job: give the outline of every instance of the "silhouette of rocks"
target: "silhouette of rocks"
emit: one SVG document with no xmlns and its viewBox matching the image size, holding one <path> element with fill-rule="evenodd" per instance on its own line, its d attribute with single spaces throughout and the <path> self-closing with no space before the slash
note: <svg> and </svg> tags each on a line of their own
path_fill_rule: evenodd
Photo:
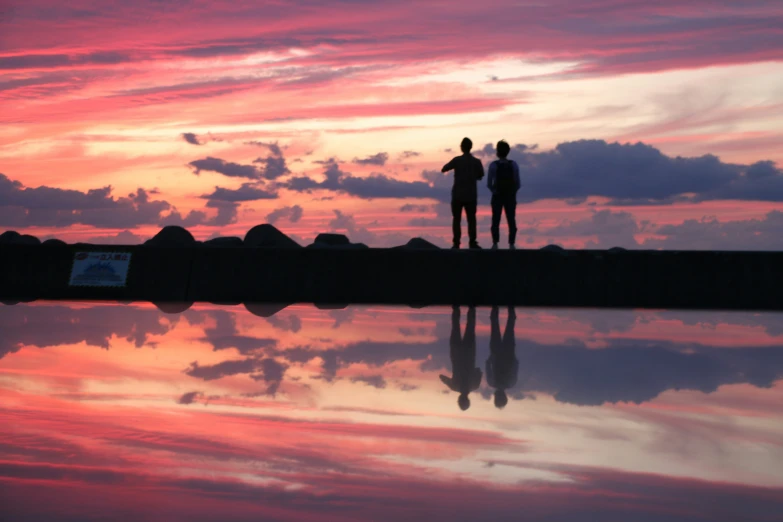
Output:
<svg viewBox="0 0 783 522">
<path fill-rule="evenodd" d="M 152 302 L 156 307 L 164 313 L 169 314 L 179 314 L 189 309 L 193 304 L 193 302 Z"/>
<path fill-rule="evenodd" d="M 179 226 L 166 226 L 152 238 L 143 243 L 145 246 L 160 247 L 175 247 L 192 246 L 196 244 L 196 241 L 190 232 Z"/>
<path fill-rule="evenodd" d="M 606 252 L 616 254 L 623 253 L 627 252 L 627 250 L 623 248 L 619 247 L 612 247 Z"/>
<path fill-rule="evenodd" d="M 53 238 L 52 238 L 45 240 L 42 244 L 42 246 L 45 246 L 50 247 L 48 246 L 57 247 L 62 247 L 67 246 L 67 243 L 59 239 Z"/>
<path fill-rule="evenodd" d="M 21 235 L 16 244 L 29 245 L 41 245 L 40 239 L 34 236 L 30 235 Z"/>
<path fill-rule="evenodd" d="M 246 233 L 243 244 L 247 247 L 262 248 L 302 248 L 300 245 L 270 224 L 262 224 L 254 227 Z"/>
<path fill-rule="evenodd" d="M 436 249 L 441 249 L 438 246 L 428 241 L 418 237 L 410 239 L 405 245 L 394 248 L 419 249 L 427 249 L 431 250 Z"/>
<path fill-rule="evenodd" d="M 330 248 L 353 249 L 366 249 L 370 247 L 362 243 L 351 243 L 347 236 L 342 234 L 326 233 L 320 233 L 315 239 L 313 244 L 307 246 L 307 248 Z"/>
<path fill-rule="evenodd" d="M 0 235 L 0 244 L 30 245 L 40 245 L 41 241 L 37 237 L 30 235 L 21 235 L 15 231 L 7 231 Z"/>
<path fill-rule="evenodd" d="M 14 306 L 20 303 L 22 301 L 16 300 L 0 300 L 0 303 L 7 306 Z"/>
<path fill-rule="evenodd" d="M 238 237 L 232 236 L 230 237 L 218 237 L 204 241 L 203 245 L 209 247 L 242 247 L 244 244 L 243 240 Z"/>
<path fill-rule="evenodd" d="M 564 254 L 567 251 L 561 247 L 557 245 L 548 245 L 542 248 L 539 250 L 544 251 L 562 253 Z"/>
<path fill-rule="evenodd" d="M 0 244 L 16 244 L 18 239 L 22 236 L 16 231 L 10 230 L 0 234 Z"/>
<path fill-rule="evenodd" d="M 314 239 L 314 244 L 328 246 L 343 246 L 350 245 L 350 241 L 348 237 L 342 234 L 326 233 L 321 233 Z"/>
<path fill-rule="evenodd" d="M 267 318 L 274 316 L 277 313 L 281 311 L 290 305 L 289 303 L 282 304 L 266 303 L 244 303 L 245 308 L 251 313 L 256 316 Z"/>
</svg>

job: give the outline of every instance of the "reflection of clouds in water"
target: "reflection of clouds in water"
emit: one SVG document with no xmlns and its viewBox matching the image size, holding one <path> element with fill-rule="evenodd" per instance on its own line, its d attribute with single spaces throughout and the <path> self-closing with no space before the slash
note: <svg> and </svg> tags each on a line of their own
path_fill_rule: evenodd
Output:
<svg viewBox="0 0 783 522">
<path fill-rule="evenodd" d="M 767 312 L 756 313 L 740 312 L 733 312 L 677 311 L 663 311 L 655 313 L 659 318 L 679 321 L 686 325 L 698 325 L 715 328 L 719 325 L 733 325 L 763 328 L 768 335 L 775 337 L 783 335 L 783 314 Z"/>
<path fill-rule="evenodd" d="M 302 327 L 302 320 L 295 314 L 291 313 L 282 317 L 279 314 L 271 317 L 266 318 L 266 321 L 275 328 L 282 331 L 289 331 L 293 333 L 298 333 Z"/>
<path fill-rule="evenodd" d="M 34 461 L 5 460 L 0 466 L 0 475 L 6 479 L 0 493 L 2 506 L 18 506 L 19 498 L 37 498 L 36 502 L 24 506 L 49 521 L 66 506 L 82 520 L 111 508 L 116 520 L 134 520 L 158 517 L 160 507 L 183 509 L 178 503 L 183 497 L 191 510 L 188 520 L 215 520 L 228 512 L 253 514 L 248 519 L 276 519 L 284 512 L 293 519 L 345 517 L 372 520 L 430 520 L 434 513 L 458 511 L 462 520 L 519 520 L 520 506 L 536 520 L 660 520 L 661 511 L 656 506 L 665 505 L 665 520 L 688 521 L 703 520 L 705 513 L 726 513 L 726 520 L 769 520 L 768 514 L 780 511 L 780 489 L 588 466 L 524 460 L 528 445 L 485 430 L 356 422 L 334 422 L 224 414 L 195 417 L 192 410 L 180 420 L 150 414 L 144 426 L 124 426 L 121 418 L 107 419 L 93 412 L 81 412 L 75 424 L 70 415 L 54 413 L 49 418 L 24 419 L 26 429 L 53 434 L 31 443 L 31 437 L 3 439 L 19 455 L 36 457 Z M 398 414 L 380 409 L 323 408 L 336 413 L 383 415 L 392 422 Z M 96 458 L 94 448 L 84 443 L 86 432 L 103 443 L 122 449 Z M 484 471 L 439 468 L 439 459 L 467 465 L 474 458 Z M 169 453 L 165 469 L 148 459 L 152 451 Z M 117 496 L 126 493 L 133 499 L 131 506 L 117 513 Z M 17 449 L 37 445 L 56 451 L 27 454 Z M 238 476 L 252 476 L 254 480 L 237 481 Z"/>
<path fill-rule="evenodd" d="M 220 310 L 213 310 L 208 313 L 215 321 L 215 326 L 211 328 L 204 328 L 205 337 L 200 340 L 212 345 L 214 350 L 221 350 L 233 348 L 243 355 L 247 355 L 264 349 L 273 347 L 277 345 L 277 340 L 272 338 L 259 338 L 251 336 L 240 335 L 236 325 L 236 314 L 231 312 Z"/>
<path fill-rule="evenodd" d="M 783 352 L 777 346 L 735 349 L 719 349 L 694 343 L 677 343 L 653 340 L 605 340 L 602 350 L 591 349 L 584 340 L 574 339 L 555 345 L 537 343 L 531 340 L 518 338 L 516 350 L 520 368 L 518 385 L 508 391 L 508 397 L 518 400 L 539 393 L 551 394 L 557 401 L 583 405 L 598 405 L 608 402 L 628 402 L 639 403 L 651 400 L 669 389 L 695 390 L 710 393 L 723 385 L 743 383 L 764 387 L 783 377 Z M 432 374 L 450 366 L 448 336 L 451 326 L 448 314 L 428 314 L 428 319 L 437 321 L 435 331 L 440 336 L 432 342 L 398 342 L 390 343 L 363 341 L 327 349 L 315 349 L 304 346 L 267 352 L 291 364 L 301 364 L 321 360 L 321 372 L 313 377 L 330 382 L 338 381 L 341 370 L 357 364 L 372 368 L 382 368 L 399 361 L 408 360 L 417 362 L 420 371 Z M 601 324 L 608 328 L 629 324 L 634 314 L 622 312 L 620 321 L 609 320 Z M 487 358 L 488 336 L 478 335 L 477 340 L 481 356 Z M 580 319 L 600 318 L 601 311 L 590 312 L 576 311 Z M 485 385 L 478 392 L 485 398 L 490 398 L 493 391 Z M 397 389 L 416 389 L 418 383 Z M 368 382 L 364 378 L 352 377 L 351 381 Z M 383 374 L 374 374 L 366 378 L 378 379 Z"/>
<path fill-rule="evenodd" d="M 342 310 L 333 310 L 329 312 L 329 316 L 334 319 L 333 328 L 337 329 L 338 328 L 345 324 L 351 324 L 355 313 L 354 309 L 350 308 L 347 308 Z"/>
<path fill-rule="evenodd" d="M 710 394 L 721 385 L 747 383 L 765 388 L 783 377 L 783 350 L 775 346 L 763 348 L 719 349 L 693 344 L 686 345 L 656 341 L 632 340 L 610 341 L 607 348 L 596 350 L 578 341 L 556 346 L 540 344 L 517 338 L 517 354 L 520 369 L 517 386 L 508 391 L 508 397 L 518 400 L 535 392 L 551 394 L 557 401 L 585 405 L 599 405 L 606 402 L 630 402 L 639 403 L 650 400 L 669 389 L 696 390 Z M 392 343 L 360 342 L 333 349 L 319 350 L 302 347 L 268 352 L 290 365 L 301 364 L 321 360 L 320 373 L 312 376 L 330 382 L 340 380 L 339 371 L 355 364 L 381 369 L 396 362 L 406 360 L 416 361 L 421 372 L 433 374 L 450 366 L 448 339 L 439 339 L 430 343 Z M 259 359 L 249 359 L 245 361 L 231 361 L 187 373 L 200 378 L 214 378 L 256 371 Z M 383 374 L 351 378 L 351 380 L 376 385 Z M 486 347 L 489 340 L 487 336 L 477 336 L 478 345 Z M 486 399 L 493 391 L 484 385 L 479 392 Z M 397 388 L 406 390 L 416 389 L 418 383 Z M 485 349 L 482 357 L 489 355 Z"/>
<path fill-rule="evenodd" d="M 610 341 L 608 347 L 597 350 L 578 345 L 553 347 L 522 340 L 518 344 L 517 352 L 520 362 L 520 384 L 525 391 L 545 392 L 554 396 L 558 401 L 584 405 L 597 405 L 607 402 L 630 402 L 639 403 L 650 400 L 669 389 L 700 391 L 706 393 L 714 392 L 721 385 L 745 383 L 764 388 L 783 377 L 783 351 L 777 346 L 762 348 L 719 349 L 693 344 L 687 345 L 657 341 Z"/>
<path fill-rule="evenodd" d="M 212 520 L 239 510 L 259 510 L 253 519 L 272 519 L 290 509 L 292 518 L 358 518 L 388 520 L 427 518 L 455 509 L 465 519 L 519 520 L 520 506 L 546 520 L 658 520 L 662 512 L 649 507 L 664 505 L 666 520 L 694 520 L 719 508 L 727 520 L 762 520 L 781 508 L 780 490 L 752 486 L 775 480 L 776 428 L 755 420 L 703 412 L 713 401 L 702 398 L 698 412 L 621 405 L 598 409 L 557 404 L 548 397 L 504 410 L 498 417 L 455 417 L 453 400 L 440 397 L 436 372 L 450 365 L 448 338 L 384 340 L 382 336 L 398 330 L 401 314 L 376 313 L 378 330 L 359 330 L 367 317 L 355 310 L 355 322 L 333 330 L 329 311 L 302 314 L 305 321 L 315 318 L 341 345 L 284 347 L 292 336 L 278 332 L 263 319 L 248 323 L 232 312 L 220 309 L 182 314 L 204 331 L 191 364 L 184 379 L 178 372 L 191 358 L 172 370 L 177 388 L 163 408 L 153 401 L 143 411 L 125 402 L 96 406 L 97 395 L 36 397 L 36 414 L 0 407 L 1 506 L 14 505 L 35 493 L 42 520 L 55 519 L 47 509 L 61 509 L 62 504 L 45 502 L 48 494 L 93 507 L 106 500 L 106 510 L 118 504 L 112 495 L 129 494 L 138 508 L 132 519 L 155 518 L 160 508 L 185 497 L 193 510 L 188 520 Z M 665 341 L 609 340 L 605 349 L 589 349 L 583 339 L 551 345 L 526 338 L 518 331 L 515 353 L 520 363 L 518 386 L 508 394 L 512 400 L 540 392 L 574 404 L 648 400 L 663 389 L 711 390 L 722 384 L 739 381 L 762 387 L 781 375 L 780 347 L 730 349 Z M 305 401 L 288 394 L 284 383 L 313 374 L 344 383 L 320 405 L 312 398 L 326 395 L 331 387 L 320 381 Z M 444 309 L 431 313 L 428 327 L 418 322 L 405 327 L 449 332 L 450 314 Z M 489 354 L 489 330 L 479 328 L 477 364 L 482 367 Z M 584 465 L 589 453 L 618 455 L 602 469 Z M 166 327 L 172 344 L 161 343 L 160 351 L 174 353 L 180 338 L 163 319 L 152 329 Z M 76 313 L 72 318 L 105 339 L 106 327 Z M 256 393 L 233 382 L 213 383 L 230 375 L 262 390 Z M 358 332 L 378 337 L 373 340 L 345 342 Z M 125 354 L 92 350 L 98 360 Z M 148 328 L 137 316 L 127 332 Z M 773 463 L 754 467 L 753 458 L 762 455 Z M 140 357 L 123 360 L 126 365 L 151 363 Z M 85 351 L 64 351 L 56 357 L 81 356 Z M 433 367 L 422 384 L 420 368 Z M 56 489 L 67 476 L 67 495 Z M 490 310 L 478 309 L 479 319 L 486 319 Z M 237 395 L 214 397 L 216 391 Z M 95 360 L 84 360 L 93 369 Z"/>
<path fill-rule="evenodd" d="M 524 337 L 525 329 L 517 327 L 518 384 L 507 392 L 512 400 L 539 393 L 551 394 L 558 401 L 586 405 L 619 402 L 639 403 L 650 400 L 667 390 L 693 390 L 709 393 L 724 385 L 745 383 L 764 388 L 783 378 L 783 352 L 778 345 L 751 347 L 712 347 L 697 343 L 639 339 L 632 340 L 602 339 L 602 349 L 590 349 L 591 335 L 555 344 L 543 344 Z M 243 374 L 268 385 L 264 393 L 277 394 L 291 366 L 308 367 L 309 377 L 331 382 L 351 380 L 382 388 L 411 391 L 422 388 L 421 375 L 394 376 L 395 385 L 390 385 L 390 365 L 407 360 L 437 383 L 437 372 L 450 368 L 448 336 L 451 328 L 449 308 L 439 307 L 392 316 L 394 320 L 413 317 L 417 320 L 408 326 L 394 326 L 402 340 L 391 342 L 365 340 L 324 348 L 309 346 L 279 347 L 274 330 L 300 331 L 302 318 L 287 310 L 253 324 L 267 325 L 259 336 L 242 334 L 237 326 L 237 313 L 225 309 L 189 310 L 181 314 L 189 323 L 202 326 L 205 334 L 200 340 L 219 350 L 233 349 L 245 358 L 203 365 L 196 361 L 185 371 L 194 378 L 212 380 Z M 151 336 L 167 335 L 180 317 L 165 315 L 156 310 L 127 306 L 97 306 L 80 309 L 57 305 L 18 305 L 0 307 L 0 355 L 12 353 L 24 345 L 43 347 L 79 343 L 108 348 L 112 336 L 123 337 L 137 346 L 148 344 Z M 592 325 L 594 332 L 629 331 L 629 325 L 676 320 L 686 325 L 758 326 L 775 335 L 783 326 L 783 314 L 710 312 L 519 309 L 518 318 L 559 318 L 550 328 L 556 331 L 567 320 Z M 371 312 L 379 324 L 393 319 L 378 308 L 350 307 L 344 310 L 311 310 L 306 317 L 327 317 L 334 320 L 334 344 L 340 343 L 340 336 L 352 334 L 353 320 Z M 488 356 L 489 338 L 481 328 L 477 334 L 477 365 L 482 367 Z M 352 364 L 368 368 L 360 375 L 341 375 Z M 478 324 L 488 324 L 489 309 L 478 309 Z M 426 334 L 435 338 L 425 342 L 413 342 L 412 336 Z M 492 392 L 484 382 L 478 393 L 487 398 Z"/>
<path fill-rule="evenodd" d="M 20 305 L 0 307 L 0 359 L 6 354 L 15 352 L 24 345 L 42 348 L 73 344 L 84 342 L 88 345 L 109 349 L 111 338 L 115 336 L 125 339 L 137 347 L 148 345 L 150 337 L 164 335 L 170 331 L 179 320 L 179 316 L 164 315 L 156 309 L 144 309 L 131 306 L 114 305 L 75 309 L 65 305 Z"/>
<path fill-rule="evenodd" d="M 432 329 L 427 327 L 420 327 L 416 328 L 406 327 L 400 327 L 398 330 L 400 334 L 406 337 L 421 337 L 430 335 L 432 333 Z"/>
<path fill-rule="evenodd" d="M 673 310 L 668 311 L 597 309 L 553 309 L 537 310 L 520 309 L 519 313 L 520 317 L 528 315 L 532 319 L 539 322 L 546 321 L 548 317 L 555 317 L 562 321 L 579 323 L 588 325 L 593 332 L 604 334 L 629 332 L 638 324 L 650 324 L 660 320 L 675 321 L 687 326 L 700 326 L 704 328 L 714 328 L 720 325 L 730 325 L 762 328 L 770 337 L 783 335 L 783 313 L 767 312 L 740 312 Z"/>
<path fill-rule="evenodd" d="M 360 382 L 377 389 L 385 389 L 387 386 L 387 382 L 381 374 L 377 374 L 375 375 L 363 375 L 352 377 L 350 380 L 353 382 Z"/>
<path fill-rule="evenodd" d="M 627 332 L 631 330 L 638 321 L 644 317 L 644 312 L 639 312 L 632 310 L 613 310 L 608 313 L 601 310 L 588 310 L 574 309 L 561 314 L 557 311 L 547 311 L 547 314 L 558 316 L 569 322 L 575 322 L 589 325 L 592 331 L 597 333 L 608 334 L 612 332 Z"/>
<path fill-rule="evenodd" d="M 261 359 L 248 358 L 246 359 L 225 361 L 212 365 L 200 366 L 197 361 L 192 362 L 189 367 L 184 372 L 190 376 L 208 381 L 214 380 L 229 376 L 241 374 L 250 374 L 260 368 Z"/>
<path fill-rule="evenodd" d="M 283 379 L 285 372 L 290 366 L 271 358 L 252 357 L 240 360 L 225 361 L 212 365 L 200 366 L 196 360 L 185 370 L 186 374 L 192 377 L 208 381 L 236 375 L 249 375 L 251 379 L 267 383 L 268 387 L 265 393 L 271 395 L 276 393 Z"/>
<path fill-rule="evenodd" d="M 251 375 L 251 378 L 257 381 L 261 381 L 267 383 L 268 387 L 266 391 L 266 395 L 275 395 L 281 383 L 282 383 L 285 372 L 289 367 L 289 365 L 281 363 L 271 358 L 265 358 L 260 361 L 257 370 L 260 370 L 260 373 Z"/>
<path fill-rule="evenodd" d="M 198 398 L 203 394 L 197 391 L 193 392 L 188 392 L 184 394 L 179 398 L 177 402 L 184 405 L 191 404 Z"/>
</svg>

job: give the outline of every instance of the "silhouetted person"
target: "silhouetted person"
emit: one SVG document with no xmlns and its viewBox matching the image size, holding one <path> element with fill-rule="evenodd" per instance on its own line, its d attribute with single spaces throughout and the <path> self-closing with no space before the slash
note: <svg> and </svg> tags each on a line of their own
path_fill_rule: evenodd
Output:
<svg viewBox="0 0 783 522">
<path fill-rule="evenodd" d="M 464 138 L 461 143 L 462 155 L 454 158 L 442 167 L 442 173 L 454 169 L 454 182 L 452 190 L 451 207 L 453 219 L 453 248 L 458 249 L 461 241 L 461 214 L 464 207 L 468 226 L 469 244 L 470 248 L 478 249 L 476 225 L 477 193 L 477 182 L 484 177 L 484 170 L 481 161 L 470 153 L 472 146 L 472 141 L 468 138 Z"/>
<path fill-rule="evenodd" d="M 491 163 L 488 169 L 487 185 L 492 193 L 491 203 L 492 213 L 491 231 L 493 244 L 491 249 L 497 249 L 499 241 L 499 228 L 501 216 L 501 212 L 505 211 L 509 232 L 508 240 L 510 249 L 514 249 L 515 239 L 517 231 L 515 214 L 516 210 L 516 195 L 521 185 L 520 180 L 519 167 L 515 161 L 507 159 L 510 149 L 508 143 L 502 140 L 497 143 L 496 151 L 499 159 Z"/>
<path fill-rule="evenodd" d="M 516 315 L 513 307 L 508 307 L 508 316 L 504 333 L 501 339 L 498 306 L 493 306 L 490 315 L 491 324 L 490 347 L 490 355 L 486 362 L 486 373 L 488 385 L 495 388 L 494 397 L 494 405 L 501 410 L 508 402 L 506 390 L 514 387 L 517 381 L 519 365 L 515 352 L 515 339 L 514 334 Z"/>
<path fill-rule="evenodd" d="M 476 365 L 476 353 L 475 320 L 476 312 L 474 307 L 469 307 L 467 318 L 467 323 L 464 337 L 460 337 L 460 310 L 459 306 L 454 306 L 451 319 L 450 354 L 452 369 L 452 377 L 440 376 L 441 381 L 448 386 L 451 390 L 459 393 L 458 404 L 461 410 L 467 410 L 470 406 L 469 393 L 478 389 L 481 383 L 482 373 Z"/>
</svg>

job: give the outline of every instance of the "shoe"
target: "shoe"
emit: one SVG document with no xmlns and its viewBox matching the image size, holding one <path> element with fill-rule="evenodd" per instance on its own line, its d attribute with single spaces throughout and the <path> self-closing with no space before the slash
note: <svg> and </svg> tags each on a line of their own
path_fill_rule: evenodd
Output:
<svg viewBox="0 0 783 522">
<path fill-rule="evenodd" d="M 492 244 L 491 250 L 496 250 L 498 249 L 498 245 L 497 243 L 493 243 L 493 246 Z"/>
<path fill-rule="evenodd" d="M 482 248 L 479 244 L 475 243 L 469 246 L 470 249 L 482 249 Z"/>
<path fill-rule="evenodd" d="M 509 246 L 509 250 L 516 250 L 516 248 L 514 244 L 510 244 Z"/>
</svg>

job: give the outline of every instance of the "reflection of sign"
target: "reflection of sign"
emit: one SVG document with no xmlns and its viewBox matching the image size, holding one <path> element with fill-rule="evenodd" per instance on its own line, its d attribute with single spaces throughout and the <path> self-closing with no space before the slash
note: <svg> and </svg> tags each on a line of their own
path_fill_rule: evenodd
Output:
<svg viewBox="0 0 783 522">
<path fill-rule="evenodd" d="M 125 287 L 127 275 L 132 254 L 125 252 L 78 252 L 74 255 L 74 259 L 69 286 L 96 286 Z"/>
</svg>

